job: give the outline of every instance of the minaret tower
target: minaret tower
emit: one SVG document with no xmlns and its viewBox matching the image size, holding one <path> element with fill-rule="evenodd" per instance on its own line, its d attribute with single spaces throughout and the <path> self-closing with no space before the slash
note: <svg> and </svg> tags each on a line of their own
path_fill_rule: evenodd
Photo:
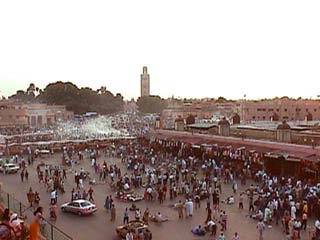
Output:
<svg viewBox="0 0 320 240">
<path fill-rule="evenodd" d="M 145 96 L 149 96 L 150 94 L 150 77 L 148 73 L 147 68 L 145 65 L 143 68 L 143 73 L 141 75 L 141 97 Z"/>
</svg>

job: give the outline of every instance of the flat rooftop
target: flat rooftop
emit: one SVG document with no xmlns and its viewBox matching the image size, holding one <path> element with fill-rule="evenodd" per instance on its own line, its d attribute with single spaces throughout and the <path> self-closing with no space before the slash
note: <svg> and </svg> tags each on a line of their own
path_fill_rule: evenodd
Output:
<svg viewBox="0 0 320 240">
<path fill-rule="evenodd" d="M 281 121 L 274 122 L 270 121 L 254 121 L 249 123 L 243 124 L 234 125 L 230 126 L 233 128 L 244 129 L 254 129 L 259 130 L 257 129 L 266 130 L 276 130 L 278 126 L 278 125 L 282 123 Z M 289 124 L 291 128 L 291 129 L 300 131 L 307 130 L 318 127 L 320 128 L 320 121 L 287 121 L 287 124 Z"/>
</svg>

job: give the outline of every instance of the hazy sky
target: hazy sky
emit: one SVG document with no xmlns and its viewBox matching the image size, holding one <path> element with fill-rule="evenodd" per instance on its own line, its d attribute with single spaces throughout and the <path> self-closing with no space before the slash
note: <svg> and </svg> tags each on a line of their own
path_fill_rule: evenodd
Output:
<svg viewBox="0 0 320 240">
<path fill-rule="evenodd" d="M 274 0 L 263 1 L 255 0 L 249 1 L 235 0 L 208 1 L 168 0 L 154 1 L 150 0 L 84 1 L 56 1 L 17 1 L 0 1 L 0 92 L 6 96 L 13 93 L 18 89 L 26 89 L 31 81 L 41 88 L 54 81 L 71 81 L 80 86 L 87 86 L 97 89 L 103 84 L 114 93 L 120 92 L 126 99 L 139 96 L 140 76 L 144 65 L 148 66 L 151 79 L 151 93 L 166 97 L 173 95 L 177 97 L 217 97 L 238 98 L 246 94 L 248 98 L 260 98 L 286 95 L 293 97 L 315 97 L 320 94 L 320 1 L 288 1 Z"/>
</svg>

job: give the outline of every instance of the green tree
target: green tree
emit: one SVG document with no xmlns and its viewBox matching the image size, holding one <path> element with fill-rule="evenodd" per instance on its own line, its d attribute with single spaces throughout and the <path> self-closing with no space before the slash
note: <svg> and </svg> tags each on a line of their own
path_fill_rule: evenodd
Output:
<svg viewBox="0 0 320 240">
<path fill-rule="evenodd" d="M 18 90 L 16 93 L 11 96 L 9 96 L 9 99 L 13 99 L 20 100 L 27 102 L 32 102 L 36 101 L 36 94 L 39 90 L 39 88 L 36 88 L 34 83 L 30 83 L 29 86 L 26 91 L 22 90 Z"/>
<path fill-rule="evenodd" d="M 158 96 L 144 96 L 139 98 L 138 97 L 137 104 L 140 111 L 140 112 L 145 113 L 161 113 L 163 109 L 167 107 L 167 103 L 166 100 L 163 99 Z"/>
<path fill-rule="evenodd" d="M 227 99 L 221 96 L 216 100 L 218 103 L 222 103 L 227 102 Z"/>
<path fill-rule="evenodd" d="M 65 105 L 67 109 L 73 111 L 77 114 L 82 114 L 86 112 L 96 112 L 100 114 L 107 114 L 116 112 L 122 110 L 123 102 L 122 96 L 115 96 L 104 87 L 96 91 L 92 90 L 93 89 L 87 87 L 79 89 L 76 85 L 70 82 L 65 83 L 60 81 L 58 82 L 49 84 L 44 90 L 40 92 L 38 99 L 42 102 L 49 104 L 54 104 Z"/>
</svg>

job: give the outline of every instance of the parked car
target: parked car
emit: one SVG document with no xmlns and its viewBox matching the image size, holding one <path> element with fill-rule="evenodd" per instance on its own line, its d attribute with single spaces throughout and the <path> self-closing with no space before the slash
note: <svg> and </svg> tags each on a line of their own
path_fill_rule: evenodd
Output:
<svg viewBox="0 0 320 240">
<path fill-rule="evenodd" d="M 126 193 L 122 191 L 118 191 L 116 197 L 124 201 L 126 201 L 135 202 L 140 201 L 144 199 L 144 196 L 138 194 L 133 192 L 129 193 Z"/>
<path fill-rule="evenodd" d="M 126 239 L 126 235 L 129 230 L 133 230 L 136 235 L 139 231 L 146 231 L 144 230 L 148 229 L 148 225 L 147 225 L 142 221 L 132 220 L 134 221 L 131 221 L 127 224 L 119 226 L 116 229 L 117 236 L 121 239 Z"/>
<path fill-rule="evenodd" d="M 1 166 L 0 167 L 0 172 L 2 172 L 6 174 L 15 173 L 17 173 L 20 168 L 19 167 L 19 166 L 13 163 L 6 163 Z"/>
<path fill-rule="evenodd" d="M 97 209 L 96 205 L 86 200 L 75 200 L 75 201 L 64 203 L 66 204 L 61 205 L 61 210 L 64 212 L 69 212 L 74 213 L 80 216 L 84 215 L 88 215 L 93 213 L 97 211 Z"/>
</svg>

